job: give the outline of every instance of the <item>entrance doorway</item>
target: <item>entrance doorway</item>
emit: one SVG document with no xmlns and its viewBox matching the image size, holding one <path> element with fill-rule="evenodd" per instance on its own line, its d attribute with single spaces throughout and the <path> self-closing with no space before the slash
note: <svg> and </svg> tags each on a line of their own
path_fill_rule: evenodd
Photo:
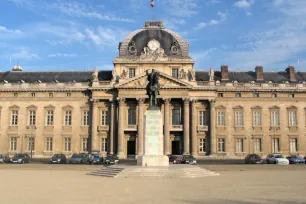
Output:
<svg viewBox="0 0 306 204">
<path fill-rule="evenodd" d="M 180 155 L 181 154 L 180 149 L 180 141 L 172 141 L 172 155 Z"/>
<path fill-rule="evenodd" d="M 127 148 L 127 154 L 130 155 L 136 155 L 136 141 L 135 140 L 133 141 L 128 141 Z"/>
</svg>

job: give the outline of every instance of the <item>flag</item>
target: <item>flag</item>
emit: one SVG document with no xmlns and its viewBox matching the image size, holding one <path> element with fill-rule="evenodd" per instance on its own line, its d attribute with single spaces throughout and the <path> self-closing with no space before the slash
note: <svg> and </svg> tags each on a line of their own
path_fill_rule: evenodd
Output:
<svg viewBox="0 0 306 204">
<path fill-rule="evenodd" d="M 153 9 L 154 6 L 154 0 L 151 0 L 151 3 L 150 4 Z"/>
</svg>

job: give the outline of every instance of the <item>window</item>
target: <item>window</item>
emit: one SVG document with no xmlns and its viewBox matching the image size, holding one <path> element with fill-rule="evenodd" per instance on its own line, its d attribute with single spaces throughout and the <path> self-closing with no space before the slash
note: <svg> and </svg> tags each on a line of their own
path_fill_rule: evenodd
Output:
<svg viewBox="0 0 306 204">
<path fill-rule="evenodd" d="M 101 125 L 108 125 L 108 111 L 101 111 Z M 136 124 L 136 110 L 134 109 L 132 110 L 135 110 L 134 113 L 131 113 L 132 114 L 135 114 L 135 118 L 134 116 L 131 116 L 131 123 L 128 124 Z M 129 113 L 130 115 L 130 111 Z"/>
<path fill-rule="evenodd" d="M 259 110 L 254 110 L 253 113 L 253 125 L 254 127 L 258 127 L 262 126 L 261 113 L 261 111 Z"/>
<path fill-rule="evenodd" d="M 87 126 L 89 125 L 89 111 L 87 110 L 85 111 L 83 111 L 83 120 L 82 125 Z"/>
<path fill-rule="evenodd" d="M 35 97 L 35 93 L 31 93 L 31 96 L 34 97 Z"/>
<path fill-rule="evenodd" d="M 18 110 L 13 110 L 12 113 L 12 119 L 11 124 L 14 125 L 18 125 Z"/>
<path fill-rule="evenodd" d="M 179 69 L 177 68 L 173 68 L 172 71 L 172 77 L 177 78 L 178 78 Z"/>
<path fill-rule="evenodd" d="M 218 111 L 217 114 L 217 126 L 225 126 L 225 112 L 223 111 Z"/>
<path fill-rule="evenodd" d="M 279 111 L 271 111 L 271 126 L 274 127 L 278 127 L 279 125 Z"/>
<path fill-rule="evenodd" d="M 172 125 L 181 125 L 181 119 L 180 114 L 181 116 L 181 112 L 180 108 L 175 108 L 173 109 L 172 110 Z"/>
<path fill-rule="evenodd" d="M 47 112 L 46 125 L 51 126 L 53 125 L 54 117 L 54 111 L 52 110 L 48 110 Z"/>
<path fill-rule="evenodd" d="M 236 97 L 241 97 L 241 93 L 236 93 Z"/>
<path fill-rule="evenodd" d="M 289 98 L 295 98 L 295 94 L 289 94 Z"/>
<path fill-rule="evenodd" d="M 243 126 L 243 112 L 241 111 L 235 111 L 235 126 Z"/>
<path fill-rule="evenodd" d="M 53 93 L 49 93 L 49 97 L 53 97 Z"/>
<path fill-rule="evenodd" d="M 10 151 L 17 151 L 17 137 L 11 137 L 10 140 Z"/>
<path fill-rule="evenodd" d="M 71 93 L 66 93 L 66 97 L 71 97 Z"/>
<path fill-rule="evenodd" d="M 206 111 L 199 111 L 199 124 L 200 126 L 204 126 L 207 125 L 206 120 Z"/>
<path fill-rule="evenodd" d="M 18 93 L 14 93 L 13 95 L 14 97 L 18 97 Z"/>
<path fill-rule="evenodd" d="M 242 138 L 238 138 L 237 140 L 236 138 L 236 152 L 243 152 L 244 151 L 243 140 Z"/>
<path fill-rule="evenodd" d="M 254 141 L 254 151 L 257 153 L 262 152 L 262 139 L 260 138 L 255 138 Z"/>
<path fill-rule="evenodd" d="M 28 149 L 26 149 L 30 152 L 31 151 L 35 151 L 35 138 L 33 137 L 29 137 L 28 140 Z"/>
<path fill-rule="evenodd" d="M 72 124 L 72 111 L 65 111 L 65 126 L 71 126 Z"/>
<path fill-rule="evenodd" d="M 272 96 L 272 98 L 277 98 L 277 94 L 275 93 L 273 93 Z"/>
<path fill-rule="evenodd" d="M 223 138 L 218 138 L 218 142 L 217 151 L 220 152 L 225 152 L 225 139 Z"/>
<path fill-rule="evenodd" d="M 298 149 L 297 146 L 298 148 L 297 143 L 297 138 L 291 138 L 290 141 L 290 153 L 295 153 L 299 150 Z"/>
<path fill-rule="evenodd" d="M 128 125 L 136 125 L 136 109 L 135 108 L 132 108 L 128 109 Z"/>
<path fill-rule="evenodd" d="M 106 152 L 107 150 L 107 139 L 105 138 L 101 138 L 101 150 L 102 152 Z"/>
<path fill-rule="evenodd" d="M 200 139 L 199 146 L 199 152 L 202 153 L 206 152 L 205 143 L 205 139 Z"/>
<path fill-rule="evenodd" d="M 81 148 L 83 152 L 86 152 L 87 151 L 88 139 L 86 138 L 82 138 L 82 147 Z"/>
<path fill-rule="evenodd" d="M 296 111 L 289 111 L 289 126 L 297 126 L 297 122 Z"/>
<path fill-rule="evenodd" d="M 64 149 L 66 152 L 70 152 L 71 150 L 71 138 L 65 138 L 64 141 Z"/>
<path fill-rule="evenodd" d="M 30 126 L 34 126 L 36 123 L 36 111 L 34 110 L 30 110 L 29 113 L 29 124 Z"/>
<path fill-rule="evenodd" d="M 277 138 L 273 138 L 272 141 L 272 151 L 273 153 L 277 153 L 280 152 L 280 145 L 279 140 L 281 139 Z"/>
<path fill-rule="evenodd" d="M 259 96 L 259 93 L 255 93 L 252 95 L 256 98 L 260 97 Z"/>
<path fill-rule="evenodd" d="M 46 140 L 46 149 L 44 150 L 49 151 L 51 151 L 49 152 L 53 151 L 53 138 L 51 137 L 47 137 Z"/>
<path fill-rule="evenodd" d="M 129 68 L 129 78 L 131 78 L 135 77 L 135 68 Z"/>
<path fill-rule="evenodd" d="M 218 97 L 223 97 L 223 93 L 218 93 Z"/>
</svg>

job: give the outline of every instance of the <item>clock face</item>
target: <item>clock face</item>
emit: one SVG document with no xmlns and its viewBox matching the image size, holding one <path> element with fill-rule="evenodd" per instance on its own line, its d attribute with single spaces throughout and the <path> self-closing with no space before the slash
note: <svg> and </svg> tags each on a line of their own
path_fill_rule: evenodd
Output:
<svg viewBox="0 0 306 204">
<path fill-rule="evenodd" d="M 154 51 L 158 49 L 159 47 L 160 49 L 160 44 L 157 40 L 153 39 L 154 40 L 149 41 L 148 46 L 152 51 Z"/>
</svg>

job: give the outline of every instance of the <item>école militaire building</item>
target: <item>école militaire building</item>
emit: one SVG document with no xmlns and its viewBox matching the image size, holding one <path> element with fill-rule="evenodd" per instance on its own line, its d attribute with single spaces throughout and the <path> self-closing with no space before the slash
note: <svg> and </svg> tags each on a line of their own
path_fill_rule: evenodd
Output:
<svg viewBox="0 0 306 204">
<path fill-rule="evenodd" d="M 162 21 L 147 21 L 143 28 L 129 34 L 119 45 L 119 55 L 113 60 L 114 68 L 108 71 L 73 71 L 27 72 L 17 65 L 12 71 L 0 72 L 0 153 L 32 153 L 34 157 L 48 157 L 56 153 L 70 154 L 98 150 L 103 153 L 116 153 L 122 158 L 141 155 L 143 151 L 144 125 L 144 114 L 148 107 L 147 84 L 147 74 L 154 68 L 160 75 L 160 87 L 159 106 L 163 116 L 164 154 L 191 154 L 197 157 L 210 155 L 219 156 L 244 156 L 249 153 L 256 153 L 263 156 L 273 152 L 304 155 L 306 150 L 306 72 L 296 72 L 292 65 L 279 72 L 265 72 L 262 66 L 257 66 L 254 71 L 240 72 L 232 71 L 226 66 L 221 66 L 220 70 L 195 71 L 194 61 L 189 55 L 189 44 L 176 33 L 164 27 Z"/>
</svg>

